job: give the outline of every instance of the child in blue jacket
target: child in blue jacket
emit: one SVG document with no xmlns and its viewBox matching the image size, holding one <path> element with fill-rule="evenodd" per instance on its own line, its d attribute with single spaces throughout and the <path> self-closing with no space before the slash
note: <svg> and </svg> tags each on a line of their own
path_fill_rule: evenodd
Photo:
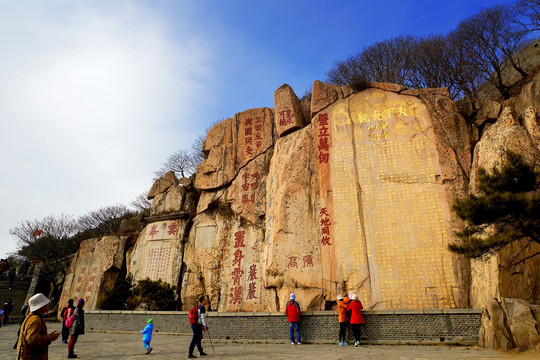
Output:
<svg viewBox="0 0 540 360">
<path fill-rule="evenodd" d="M 147 323 L 146 327 L 140 332 L 143 334 L 143 344 L 147 351 L 145 354 L 149 354 L 151 353 L 153 349 L 150 345 L 154 325 L 153 323 L 153 319 L 149 319 L 148 318 Z"/>
</svg>

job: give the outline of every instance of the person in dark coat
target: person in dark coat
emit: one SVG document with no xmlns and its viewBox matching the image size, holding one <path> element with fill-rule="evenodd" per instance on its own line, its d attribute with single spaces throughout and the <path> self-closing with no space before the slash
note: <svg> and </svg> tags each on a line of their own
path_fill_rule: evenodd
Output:
<svg viewBox="0 0 540 360">
<path fill-rule="evenodd" d="M 65 323 L 68 318 L 72 315 L 75 309 L 74 305 L 72 304 L 74 303 L 73 299 L 69 299 L 68 301 L 68 305 L 62 309 L 60 316 L 62 319 L 62 342 L 66 344 L 68 343 L 69 333 L 69 329 L 66 325 Z"/>
<path fill-rule="evenodd" d="M 3 324 L 7 324 L 9 319 L 9 317 L 14 308 L 14 304 L 12 299 L 9 299 L 8 301 L 4 303 L 3 308 L 4 313 Z"/>
<path fill-rule="evenodd" d="M 74 347 L 78 339 L 79 335 L 83 335 L 85 326 L 84 319 L 84 312 L 83 308 L 85 304 L 84 299 L 80 298 L 78 304 L 74 311 L 73 319 L 73 323 L 70 331 L 71 337 L 68 346 L 68 358 L 75 358 L 78 356 L 74 354 Z"/>
</svg>

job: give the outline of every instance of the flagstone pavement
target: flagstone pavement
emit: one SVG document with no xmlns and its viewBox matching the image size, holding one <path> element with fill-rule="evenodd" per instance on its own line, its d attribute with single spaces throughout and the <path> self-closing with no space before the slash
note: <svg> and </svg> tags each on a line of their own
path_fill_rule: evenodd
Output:
<svg viewBox="0 0 540 360">
<path fill-rule="evenodd" d="M 367 345 L 356 348 L 350 346 L 341 348 L 337 345 L 305 344 L 301 345 L 261 343 L 214 342 L 215 354 L 209 341 L 206 337 L 203 342 L 204 351 L 209 354 L 203 359 L 276 359 L 332 359 L 341 360 L 358 359 L 379 360 L 470 359 L 514 359 L 527 360 L 540 359 L 540 351 L 530 351 L 523 353 L 512 352 L 506 353 L 469 346 L 416 346 L 394 345 Z M 105 359 L 109 360 L 124 359 L 150 359 L 154 360 L 163 359 L 170 360 L 187 358 L 190 337 L 155 333 L 152 342 L 153 352 L 149 355 L 144 354 L 145 350 L 142 344 L 142 335 L 131 333 L 111 333 L 89 332 L 79 338 L 75 351 L 80 359 Z M 16 359 L 16 351 L 12 349 L 16 336 L 18 325 L 9 325 L 0 327 L 0 360 Z M 49 346 L 49 359 L 54 360 L 67 358 L 67 345 L 62 343 L 59 339 Z M 48 324 L 49 331 L 60 329 L 60 324 Z M 196 350 L 195 355 L 201 358 Z"/>
</svg>

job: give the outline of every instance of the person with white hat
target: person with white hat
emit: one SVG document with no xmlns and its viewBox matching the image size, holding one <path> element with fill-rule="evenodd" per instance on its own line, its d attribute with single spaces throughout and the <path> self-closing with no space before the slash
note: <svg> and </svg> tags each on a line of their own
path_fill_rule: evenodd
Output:
<svg viewBox="0 0 540 360">
<path fill-rule="evenodd" d="M 295 299 L 297 298 L 294 293 L 290 293 L 290 299 L 287 303 L 285 310 L 285 314 L 288 318 L 290 333 L 291 344 L 295 345 L 294 330 L 296 327 L 297 343 L 299 345 L 301 345 L 301 337 L 299 328 L 300 312 L 300 307 L 298 303 Z"/>
<path fill-rule="evenodd" d="M 361 311 L 363 308 L 362 303 L 358 299 L 357 294 L 352 294 L 351 301 L 348 306 L 346 311 L 351 311 L 350 322 L 355 339 L 355 347 L 360 346 L 361 324 L 364 324 L 364 320 Z"/>
<path fill-rule="evenodd" d="M 24 321 L 21 327 L 18 344 L 18 353 L 17 360 L 48 360 L 48 346 L 59 337 L 60 333 L 56 331 L 48 334 L 45 322 L 42 317 L 48 310 L 49 299 L 42 294 L 38 293 L 30 298 L 28 302 L 30 312 Z"/>
</svg>

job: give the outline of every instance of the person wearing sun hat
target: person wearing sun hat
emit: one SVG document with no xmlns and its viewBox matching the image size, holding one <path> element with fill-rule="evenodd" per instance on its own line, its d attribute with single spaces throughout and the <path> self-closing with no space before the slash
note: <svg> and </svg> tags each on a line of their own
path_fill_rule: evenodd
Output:
<svg viewBox="0 0 540 360">
<path fill-rule="evenodd" d="M 17 350 L 18 351 L 17 360 L 48 360 L 48 346 L 59 337 L 60 333 L 56 331 L 48 334 L 45 322 L 42 317 L 48 310 L 49 299 L 42 294 L 38 293 L 31 297 L 28 301 L 30 312 L 23 322 L 20 332 Z"/>
</svg>

